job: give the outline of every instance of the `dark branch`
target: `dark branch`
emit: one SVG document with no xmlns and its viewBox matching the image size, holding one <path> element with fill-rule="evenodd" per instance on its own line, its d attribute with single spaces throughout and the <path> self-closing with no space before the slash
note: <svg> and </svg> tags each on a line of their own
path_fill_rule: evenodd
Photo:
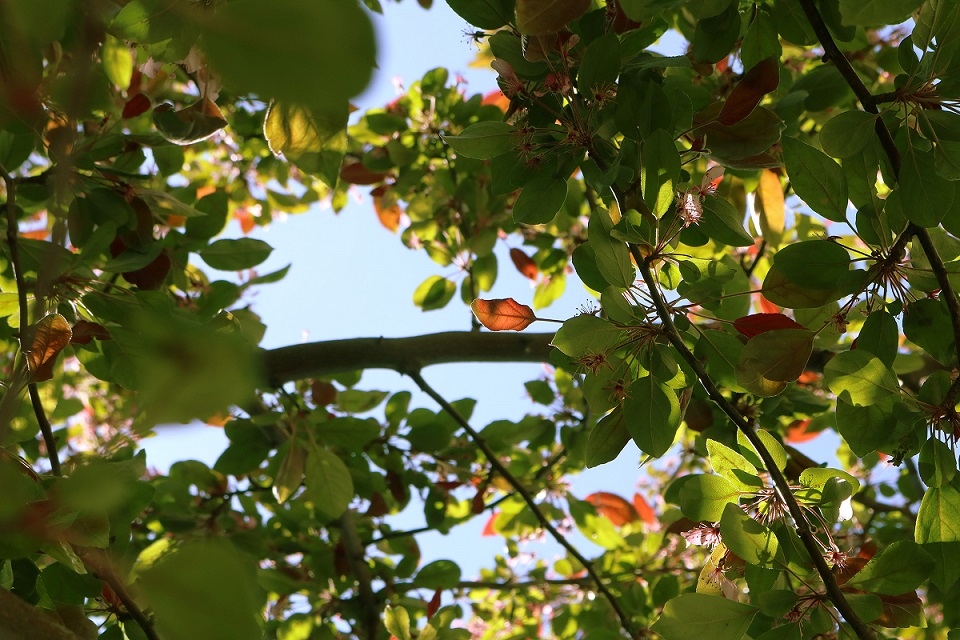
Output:
<svg viewBox="0 0 960 640">
<path fill-rule="evenodd" d="M 506 480 L 527 505 L 543 528 L 572 556 L 584 567 L 596 588 L 607 600 L 619 619 L 622 627 L 632 637 L 636 637 L 629 614 L 622 608 L 616 597 L 605 584 L 591 562 L 572 545 L 544 514 L 530 492 L 504 465 L 483 438 L 454 407 L 426 382 L 418 370 L 404 372 L 416 383 L 421 390 L 432 398 L 469 436 L 482 451 L 493 469 Z"/>
<path fill-rule="evenodd" d="M 530 333 L 446 332 L 403 338 L 359 338 L 319 342 L 288 346 L 262 352 L 267 379 L 272 386 L 280 386 L 287 382 L 343 372 L 365 369 L 388 369 L 400 372 L 418 370 L 429 365 L 459 362 L 544 362 L 548 360 L 553 333 Z"/>
</svg>

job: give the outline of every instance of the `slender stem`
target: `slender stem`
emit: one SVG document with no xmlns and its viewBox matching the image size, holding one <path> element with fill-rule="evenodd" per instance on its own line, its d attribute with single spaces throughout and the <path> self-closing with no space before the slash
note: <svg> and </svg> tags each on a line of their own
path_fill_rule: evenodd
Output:
<svg viewBox="0 0 960 640">
<path fill-rule="evenodd" d="M 422 391 L 431 397 L 470 437 L 482 451 L 493 469 L 504 478 L 524 501 L 544 529 L 573 557 L 582 565 L 600 593 L 606 598 L 619 619 L 622 627 L 633 638 L 637 637 L 629 616 L 621 606 L 616 597 L 604 583 L 601 577 L 591 562 L 572 545 L 544 514 L 529 491 L 500 461 L 496 454 L 477 431 L 473 429 L 465 418 L 431 386 L 426 382 L 417 369 L 403 372 L 412 379 Z"/>
<path fill-rule="evenodd" d="M 161 640 L 147 615 L 140 608 L 104 551 L 99 549 L 88 548 L 81 551 L 78 549 L 81 558 L 86 566 L 99 578 L 109 585 L 123 605 L 127 612 L 139 626 L 148 640 Z"/>
<path fill-rule="evenodd" d="M 700 360 L 689 350 L 675 326 L 650 267 L 650 259 L 642 256 L 637 246 L 631 244 L 630 249 L 637 263 L 668 339 L 694 371 L 710 397 L 731 420 L 755 448 L 793 520 L 798 534 L 825 586 L 828 596 L 844 618 L 854 628 L 859 638 L 870 639 L 877 637 L 869 626 L 860 619 L 845 598 L 830 568 L 826 562 L 801 508 L 790 490 L 789 484 L 769 451 L 756 432 L 753 426 L 721 392 L 709 376 Z"/>
<path fill-rule="evenodd" d="M 13 270 L 18 292 L 19 314 L 20 325 L 19 330 L 21 353 L 24 349 L 24 343 L 28 336 L 30 325 L 25 281 L 20 263 L 18 233 L 19 229 L 16 217 L 16 182 L 1 164 L 0 173 L 6 189 L 6 200 L 7 238 L 11 259 L 11 266 Z M 33 408 L 46 446 L 53 474 L 59 476 L 61 471 L 56 442 L 49 421 L 46 416 L 36 384 L 31 382 L 28 386 Z"/>
<path fill-rule="evenodd" d="M 348 509 L 339 517 L 340 538 L 344 548 L 346 557 L 354 578 L 358 586 L 358 598 L 361 605 L 362 613 L 361 627 L 365 630 L 368 640 L 376 640 L 380 626 L 380 607 L 372 586 L 373 577 L 365 556 L 365 548 L 360 538 L 354 521 L 352 512 Z"/>
<path fill-rule="evenodd" d="M 36 383 L 29 383 L 28 388 L 35 415 L 39 424 L 41 432 L 47 451 L 51 466 L 51 472 L 57 476 L 61 475 L 61 467 L 58 454 L 58 448 L 55 436 L 53 434 L 52 427 L 46 415 L 39 393 Z"/>
</svg>

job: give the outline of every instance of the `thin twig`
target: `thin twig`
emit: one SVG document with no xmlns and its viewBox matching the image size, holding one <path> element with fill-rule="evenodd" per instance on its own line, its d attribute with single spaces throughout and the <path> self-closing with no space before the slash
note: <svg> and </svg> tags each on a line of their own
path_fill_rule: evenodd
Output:
<svg viewBox="0 0 960 640">
<path fill-rule="evenodd" d="M 465 418 L 431 386 L 426 382 L 417 369 L 403 372 L 412 379 L 422 391 L 431 397 L 470 437 L 481 450 L 495 471 L 504 478 L 524 501 L 544 529 L 572 556 L 583 566 L 598 590 L 610 604 L 620 621 L 622 627 L 633 638 L 637 637 L 630 618 L 618 601 L 616 597 L 604 583 L 601 577 L 590 561 L 578 551 L 550 521 L 544 514 L 528 490 L 500 461 L 496 454 L 477 431 L 473 429 Z"/>
<path fill-rule="evenodd" d="M 358 587 L 358 597 L 362 612 L 362 620 L 361 625 L 369 640 L 376 640 L 380 626 L 380 607 L 372 586 L 373 576 L 367 563 L 365 555 L 365 549 L 355 525 L 352 512 L 348 509 L 341 516 L 338 521 L 340 532 L 340 539 L 345 551 L 346 558 Z"/>
<path fill-rule="evenodd" d="M 7 240 L 10 252 L 11 264 L 18 292 L 19 314 L 20 325 L 19 330 L 21 354 L 24 352 L 24 344 L 27 339 L 30 325 L 25 281 L 20 261 L 18 236 L 19 228 L 16 216 L 16 182 L 2 165 L 0 165 L 0 176 L 4 182 L 6 191 Z M 56 442 L 40 398 L 36 383 L 31 382 L 28 386 L 32 404 L 47 450 L 53 474 L 59 476 L 61 471 Z"/>
<path fill-rule="evenodd" d="M 112 563 L 103 550 L 90 548 L 82 549 L 75 548 L 86 566 L 98 577 L 106 583 L 111 588 L 123 605 L 127 612 L 139 626 L 148 640 L 161 640 L 154 627 L 153 623 L 139 606 L 127 588 L 125 583 L 117 573 Z"/>
</svg>

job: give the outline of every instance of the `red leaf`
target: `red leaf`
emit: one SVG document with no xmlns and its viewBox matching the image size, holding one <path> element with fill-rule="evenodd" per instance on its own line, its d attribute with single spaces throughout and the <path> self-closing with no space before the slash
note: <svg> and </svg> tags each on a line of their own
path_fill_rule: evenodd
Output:
<svg viewBox="0 0 960 640">
<path fill-rule="evenodd" d="M 471 304 L 471 308 L 477 318 L 483 326 L 492 331 L 501 331 L 506 330 L 521 331 L 526 328 L 537 319 L 532 309 L 528 306 L 520 304 L 511 298 L 489 300 L 477 299 Z"/>
<path fill-rule="evenodd" d="M 524 276 L 531 280 L 536 280 L 539 272 L 537 265 L 528 255 L 521 250 L 513 247 L 510 251 L 510 257 L 518 271 Z"/>
<path fill-rule="evenodd" d="M 335 386 L 328 382 L 319 380 L 313 382 L 310 387 L 311 391 L 311 398 L 314 404 L 318 406 L 326 406 L 336 401 L 338 391 Z"/>
<path fill-rule="evenodd" d="M 141 269 L 122 273 L 123 277 L 131 284 L 135 285 L 142 290 L 157 290 L 164 284 L 171 269 L 172 264 L 165 248 L 151 263 Z"/>
<path fill-rule="evenodd" d="M 73 327 L 72 332 L 71 343 L 78 344 L 89 344 L 93 339 L 106 340 L 111 338 L 109 331 L 103 325 L 85 320 L 80 320 Z"/>
<path fill-rule="evenodd" d="M 371 185 L 380 183 L 387 177 L 388 173 L 374 172 L 365 167 L 359 160 L 352 162 L 345 162 L 342 166 L 340 172 L 340 178 L 346 182 L 351 184 L 364 185 Z"/>
<path fill-rule="evenodd" d="M 29 349 L 24 349 L 24 353 L 28 366 L 31 382 L 39 382 L 49 380 L 53 377 L 53 369 L 57 356 L 70 342 L 72 335 L 72 329 L 63 316 L 56 314 L 50 314 L 45 317 L 29 330 Z"/>
<path fill-rule="evenodd" d="M 125 119 L 133 118 L 143 114 L 151 107 L 151 101 L 147 96 L 141 93 L 137 93 L 128 100 L 125 104 L 122 111 L 122 118 Z"/>
<path fill-rule="evenodd" d="M 635 493 L 633 500 L 633 506 L 642 520 L 648 524 L 654 525 L 659 521 L 654 510 L 640 494 Z"/>
<path fill-rule="evenodd" d="M 773 330 L 788 329 L 804 329 L 804 327 L 792 319 L 780 313 L 760 313 L 739 318 L 734 322 L 734 326 L 741 334 L 750 338 L 755 336 Z"/>
<path fill-rule="evenodd" d="M 787 431 L 784 437 L 785 441 L 792 444 L 805 442 L 813 439 L 819 436 L 821 432 L 807 432 L 806 430 L 811 422 L 810 418 L 803 420 L 795 420 L 788 426 Z"/>
<path fill-rule="evenodd" d="M 370 498 L 370 506 L 364 515 L 368 517 L 381 517 L 389 513 L 390 509 L 383 495 L 379 492 L 373 492 Z"/>
<path fill-rule="evenodd" d="M 586 497 L 585 500 L 596 507 L 598 513 L 608 519 L 616 526 L 621 526 L 627 523 L 636 521 L 640 519 L 636 509 L 626 500 L 618 495 L 606 492 L 596 492 Z"/>
<path fill-rule="evenodd" d="M 441 603 L 441 599 L 442 589 L 438 588 L 435 592 L 434 595 L 428 604 L 426 610 L 426 614 L 429 619 L 439 610 Z"/>
<path fill-rule="evenodd" d="M 731 126 L 743 120 L 753 111 L 765 95 L 775 90 L 779 84 L 779 61 L 777 57 L 769 57 L 759 62 L 746 73 L 728 97 L 722 108 L 718 117 L 719 123 L 726 126 Z"/>
<path fill-rule="evenodd" d="M 472 500 L 471 508 L 471 512 L 476 515 L 481 513 L 485 510 L 486 506 L 484 500 L 484 493 L 485 493 L 482 489 L 478 489 L 477 493 Z"/>
</svg>

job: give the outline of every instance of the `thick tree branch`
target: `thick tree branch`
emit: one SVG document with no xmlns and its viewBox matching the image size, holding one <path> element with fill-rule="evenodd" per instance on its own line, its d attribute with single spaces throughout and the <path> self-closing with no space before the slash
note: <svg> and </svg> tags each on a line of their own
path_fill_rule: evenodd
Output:
<svg viewBox="0 0 960 640">
<path fill-rule="evenodd" d="M 273 386 L 280 386 L 287 382 L 360 369 L 388 369 L 400 372 L 414 371 L 430 365 L 459 362 L 544 362 L 548 360 L 553 333 L 530 333 L 445 332 L 404 338 L 360 338 L 318 342 L 283 347 L 262 352 L 268 381 Z"/>
<path fill-rule="evenodd" d="M 622 627 L 632 638 L 636 637 L 630 617 L 621 606 L 616 597 L 605 584 L 591 562 L 573 546 L 543 513 L 533 496 L 521 482 L 507 469 L 484 439 L 455 408 L 427 383 L 417 369 L 402 372 L 411 378 L 423 392 L 430 396 L 469 436 L 482 451 L 493 469 L 506 480 L 527 505 L 543 528 L 572 556 L 582 565 L 600 593 L 610 604 L 620 621 Z"/>
</svg>

